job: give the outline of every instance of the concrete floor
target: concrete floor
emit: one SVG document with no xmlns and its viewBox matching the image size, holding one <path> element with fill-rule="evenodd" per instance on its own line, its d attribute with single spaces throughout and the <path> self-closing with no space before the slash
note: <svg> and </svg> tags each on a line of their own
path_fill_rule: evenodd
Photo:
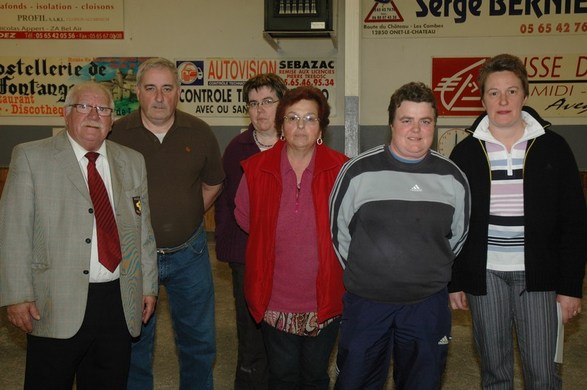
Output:
<svg viewBox="0 0 587 390">
<path fill-rule="evenodd" d="M 216 294 L 217 347 L 218 351 L 214 375 L 215 389 L 232 389 L 236 359 L 236 338 L 230 269 L 225 263 L 218 263 L 213 256 L 212 261 Z M 470 314 L 464 312 L 453 312 L 453 338 L 449 351 L 448 365 L 446 370 L 443 389 L 461 390 L 479 389 L 479 371 L 477 358 L 472 343 Z M 587 304 L 583 304 L 586 312 L 566 327 L 563 374 L 564 390 L 587 389 L 587 377 L 585 369 L 587 365 Z M 25 336 L 6 321 L 6 312 L 2 308 L 0 316 L 0 389 L 5 390 L 21 389 L 23 381 L 26 341 Z M 159 319 L 154 364 L 156 390 L 178 389 L 178 367 L 165 293 L 163 289 L 158 306 Z M 517 369 L 516 389 L 523 389 L 522 381 L 519 369 Z M 214 242 L 210 243 L 211 255 L 214 256 Z M 393 385 L 389 382 L 385 389 L 393 389 Z M 334 378 L 333 364 L 331 366 L 331 377 Z M 584 290 L 587 298 L 587 279 Z"/>
</svg>

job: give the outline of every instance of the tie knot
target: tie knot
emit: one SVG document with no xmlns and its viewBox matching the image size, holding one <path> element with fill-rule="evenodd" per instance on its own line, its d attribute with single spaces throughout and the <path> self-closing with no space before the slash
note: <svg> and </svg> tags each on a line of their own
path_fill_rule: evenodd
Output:
<svg viewBox="0 0 587 390">
<path fill-rule="evenodd" d="M 99 153 L 95 152 L 87 152 L 85 156 L 89 161 L 95 164 L 96 161 L 99 156 Z"/>
</svg>

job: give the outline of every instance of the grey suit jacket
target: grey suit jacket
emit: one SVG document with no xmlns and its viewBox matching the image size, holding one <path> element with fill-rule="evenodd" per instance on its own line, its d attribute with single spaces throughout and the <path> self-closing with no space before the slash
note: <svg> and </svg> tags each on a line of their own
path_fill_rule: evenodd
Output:
<svg viewBox="0 0 587 390">
<path fill-rule="evenodd" d="M 91 242 L 94 219 L 89 191 L 65 131 L 53 137 L 19 145 L 14 148 L 8 176 L 0 203 L 0 306 L 35 301 L 42 320 L 34 322 L 33 335 L 54 338 L 69 338 L 76 334 L 82 323 L 86 306 L 89 281 Z M 122 258 L 120 269 L 121 296 L 126 320 L 130 334 L 136 336 L 140 333 L 143 295 L 157 295 L 158 283 L 156 248 L 148 204 L 146 168 L 142 154 L 110 141 L 105 141 L 111 174 L 114 206 L 121 244 Z"/>
</svg>

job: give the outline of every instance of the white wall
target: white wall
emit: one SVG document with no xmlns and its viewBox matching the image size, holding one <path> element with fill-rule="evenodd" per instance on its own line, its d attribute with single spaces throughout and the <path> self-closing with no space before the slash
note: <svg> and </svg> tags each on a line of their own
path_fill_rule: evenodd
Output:
<svg viewBox="0 0 587 390">
<path fill-rule="evenodd" d="M 45 56 L 49 57 L 72 56 L 163 56 L 171 59 L 196 57 L 201 58 L 221 57 L 242 58 L 297 58 L 302 57 L 335 58 L 337 62 L 336 97 L 334 110 L 337 114 L 331 120 L 337 147 L 344 143 L 342 127 L 344 122 L 345 81 L 359 83 L 359 122 L 361 129 L 377 127 L 373 142 L 380 143 L 380 132 L 387 132 L 387 106 L 391 92 L 408 81 L 419 80 L 430 84 L 432 57 L 462 57 L 489 56 L 504 52 L 520 55 L 561 54 L 587 53 L 586 35 L 570 35 L 562 37 L 510 37 L 359 39 L 359 47 L 348 54 L 360 56 L 359 74 L 345 75 L 345 47 L 344 28 L 345 6 L 355 10 L 347 5 L 350 0 L 339 0 L 337 26 L 338 48 L 334 48 L 330 39 L 280 40 L 282 51 L 276 52 L 262 37 L 264 22 L 264 0 L 229 0 L 223 1 L 201 0 L 124 0 L 125 36 L 124 40 L 85 41 L 53 40 L 0 40 L 0 52 L 2 56 Z M 4 126 L 17 126 L 25 123 L 33 125 L 62 126 L 62 118 L 40 118 L 28 119 L 13 117 L 0 117 L 0 132 Z M 587 149 L 587 137 L 576 131 L 577 126 L 586 124 L 585 118 L 558 118 L 548 118 L 558 125 L 569 125 L 578 142 L 573 141 L 574 150 Z M 217 127 L 243 127 L 246 120 L 236 118 L 205 118 L 211 125 Z M 472 117 L 460 118 L 440 118 L 439 126 L 466 126 L 472 122 Z M 582 167 L 587 167 L 587 152 L 584 152 Z M 230 129 L 221 143 L 233 133 Z M 351 15 L 362 23 L 362 16 Z M 503 23 L 507 23 L 508 17 L 502 17 Z M 399 3 L 409 0 L 394 0 Z M 359 35 L 361 26 L 357 26 Z"/>
</svg>

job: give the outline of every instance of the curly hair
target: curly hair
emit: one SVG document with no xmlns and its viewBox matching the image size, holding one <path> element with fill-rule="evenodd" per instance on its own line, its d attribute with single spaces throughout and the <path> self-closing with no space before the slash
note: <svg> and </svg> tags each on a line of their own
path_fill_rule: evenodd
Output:
<svg viewBox="0 0 587 390">
<path fill-rule="evenodd" d="M 280 101 L 276 113 L 275 124 L 277 129 L 281 129 L 283 124 L 286 110 L 291 106 L 301 100 L 305 100 L 314 101 L 318 106 L 318 114 L 320 129 L 324 136 L 324 133 L 329 124 L 330 107 L 325 96 L 320 89 L 312 86 L 302 86 L 288 91 Z"/>
<path fill-rule="evenodd" d="M 393 93 L 390 99 L 388 110 L 389 116 L 388 120 L 390 125 L 393 123 L 397 109 L 403 101 L 409 101 L 418 103 L 423 102 L 430 103 L 434 111 L 434 118 L 436 122 L 438 114 L 436 100 L 432 89 L 421 82 L 411 82 L 402 86 Z"/>
</svg>

